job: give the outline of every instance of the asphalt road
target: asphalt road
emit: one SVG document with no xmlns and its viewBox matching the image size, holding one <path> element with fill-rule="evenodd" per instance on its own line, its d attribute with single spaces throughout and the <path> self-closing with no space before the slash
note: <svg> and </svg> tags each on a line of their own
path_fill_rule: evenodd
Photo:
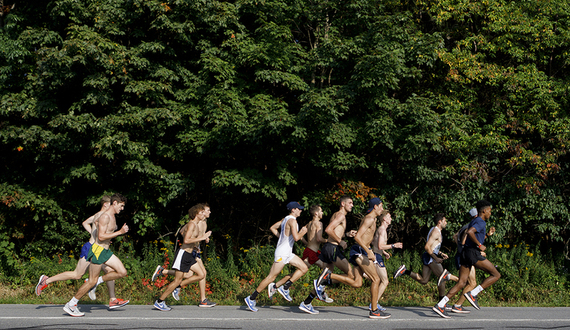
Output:
<svg viewBox="0 0 570 330">
<path fill-rule="evenodd" d="M 218 306 L 211 308 L 200 308 L 196 306 L 174 306 L 171 312 L 161 312 L 148 305 L 130 305 L 110 311 L 103 305 L 79 305 L 81 311 L 85 312 L 85 317 L 72 317 L 63 312 L 63 305 L 27 305 L 0 305 L 0 329 L 22 330 L 91 329 L 119 329 L 123 330 L 138 329 L 263 329 L 280 330 L 303 329 L 333 329 L 337 330 L 350 329 L 518 329 L 570 329 L 570 307 L 544 308 L 524 308 L 484 307 L 478 311 L 469 306 L 470 314 L 451 314 L 451 319 L 440 318 L 429 307 L 392 307 L 387 309 L 393 316 L 388 319 L 369 319 L 367 307 L 343 307 L 315 306 L 320 313 L 316 315 L 310 315 L 293 306 L 261 306 L 256 313 L 251 312 L 243 306 Z"/>
</svg>

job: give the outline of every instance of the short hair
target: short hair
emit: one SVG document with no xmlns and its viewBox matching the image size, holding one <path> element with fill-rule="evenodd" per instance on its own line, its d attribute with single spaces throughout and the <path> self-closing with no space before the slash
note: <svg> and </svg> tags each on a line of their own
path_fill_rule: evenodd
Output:
<svg viewBox="0 0 570 330">
<path fill-rule="evenodd" d="M 482 214 L 485 209 L 491 207 L 491 203 L 489 201 L 485 200 L 481 200 L 476 203 L 476 207 L 479 215 Z"/>
<path fill-rule="evenodd" d="M 384 209 L 378 217 L 379 217 L 381 223 L 383 221 L 386 216 L 386 215 L 390 213 L 387 209 Z"/>
<path fill-rule="evenodd" d="M 100 202 L 102 207 L 105 203 L 110 203 L 111 199 L 112 198 L 108 195 L 104 195 L 102 196 Z"/>
<path fill-rule="evenodd" d="M 310 206 L 309 210 L 309 214 L 312 216 L 314 216 L 318 211 L 321 207 L 322 206 L 318 204 L 314 204 Z"/>
<path fill-rule="evenodd" d="M 443 213 L 437 213 L 434 218 L 435 225 L 437 226 L 438 223 L 445 218 L 445 214 Z"/>
<path fill-rule="evenodd" d="M 192 220 L 196 217 L 198 213 L 202 211 L 207 207 L 209 207 L 208 203 L 199 203 L 190 208 L 188 212 L 190 220 Z"/>
<path fill-rule="evenodd" d="M 343 195 L 340 199 L 340 205 L 348 200 L 352 200 L 352 197 L 348 195 Z"/>
<path fill-rule="evenodd" d="M 110 203 L 112 204 L 116 201 L 118 203 L 125 203 L 126 205 L 127 200 L 128 199 L 124 196 L 118 193 L 116 193 L 111 196 Z"/>
</svg>

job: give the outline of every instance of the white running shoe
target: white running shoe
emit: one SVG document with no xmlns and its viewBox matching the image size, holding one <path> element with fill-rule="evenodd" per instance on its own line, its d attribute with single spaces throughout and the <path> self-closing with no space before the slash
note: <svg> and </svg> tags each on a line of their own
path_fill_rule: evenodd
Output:
<svg viewBox="0 0 570 330">
<path fill-rule="evenodd" d="M 304 302 L 301 302 L 299 309 L 306 312 L 310 314 L 319 314 L 319 311 L 315 310 L 311 304 L 306 305 Z"/>
<path fill-rule="evenodd" d="M 288 302 L 289 300 L 289 302 L 293 300 L 289 294 L 290 290 L 287 289 L 287 290 L 282 286 L 280 286 L 277 290 Z"/>
<path fill-rule="evenodd" d="M 177 289 L 176 287 L 172 293 L 173 298 L 178 301 L 180 300 L 180 297 L 179 296 L 181 288 L 179 287 L 177 287 Z"/>
<path fill-rule="evenodd" d="M 276 291 L 275 284 L 276 283 L 270 283 L 268 286 L 268 295 L 271 300 Z"/>
<path fill-rule="evenodd" d="M 247 307 L 247 308 L 253 312 L 257 312 L 259 310 L 255 307 L 256 305 L 256 301 L 250 299 L 250 296 L 248 296 L 243 300 L 245 300 Z"/>
<path fill-rule="evenodd" d="M 79 310 L 77 306 L 78 305 L 71 306 L 68 301 L 63 308 L 64 311 L 70 315 L 75 317 L 79 317 L 84 316 L 84 313 Z"/>
</svg>

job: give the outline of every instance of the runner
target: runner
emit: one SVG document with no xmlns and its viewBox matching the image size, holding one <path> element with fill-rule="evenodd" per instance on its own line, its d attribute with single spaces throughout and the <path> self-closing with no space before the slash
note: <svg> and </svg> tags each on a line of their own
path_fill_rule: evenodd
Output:
<svg viewBox="0 0 570 330">
<path fill-rule="evenodd" d="M 166 305 L 164 300 L 177 288 L 182 285 L 187 285 L 201 280 L 206 276 L 202 266 L 197 262 L 194 250 L 195 245 L 202 241 L 208 240 L 212 231 L 205 232 L 201 236 L 198 223 L 208 217 L 210 213 L 209 207 L 204 204 L 198 204 L 189 209 L 189 221 L 186 227 L 182 244 L 178 250 L 172 267 L 175 271 L 175 278 L 167 287 L 161 296 L 154 302 L 154 308 L 163 311 L 170 311 L 172 308 Z M 183 275 L 191 270 L 195 274 L 185 279 Z"/>
<path fill-rule="evenodd" d="M 448 294 L 441 299 L 432 309 L 439 315 L 444 318 L 449 318 L 446 308 L 447 303 L 457 292 L 465 287 L 469 274 L 471 266 L 473 266 L 484 271 L 490 275 L 479 285 L 474 289 L 464 294 L 467 299 L 476 309 L 481 309 L 477 302 L 477 295 L 500 279 L 501 275 L 490 261 L 485 258 L 482 254 L 486 249 L 484 242 L 486 235 L 486 221 L 491 217 L 491 204 L 485 200 L 480 200 L 476 206 L 479 215 L 470 222 L 467 231 L 467 238 L 462 253 L 460 261 L 461 265 L 459 272 L 459 280 L 454 287 L 449 290 Z"/>
<path fill-rule="evenodd" d="M 469 275 L 467 281 L 467 285 L 463 289 L 462 293 L 459 298 L 457 302 L 451 307 L 451 312 L 458 313 L 470 313 L 470 311 L 463 308 L 463 304 L 466 299 L 464 294 L 474 289 L 477 285 L 476 280 L 476 276 L 475 267 L 471 265 Z M 467 230 L 470 223 L 466 223 L 454 236 L 454 240 L 457 245 L 457 252 L 455 260 L 456 262 L 456 267 L 459 271 L 461 265 L 460 261 L 460 257 L 467 237 Z M 478 213 L 476 208 L 474 208 L 469 211 L 472 220 L 476 218 Z M 495 227 L 491 227 L 486 236 L 489 236 L 493 235 L 495 231 Z M 481 252 L 482 257 L 486 257 L 486 252 Z"/>
<path fill-rule="evenodd" d="M 326 268 L 324 264 L 319 258 L 320 252 L 320 244 L 327 241 L 322 237 L 323 227 L 321 220 L 323 215 L 322 209 L 320 205 L 313 205 L 308 209 L 313 219 L 306 225 L 307 229 L 307 241 L 304 237 L 302 240 L 306 247 L 303 252 L 302 259 L 305 264 L 308 268 L 312 265 L 317 265 L 322 269 Z M 312 300 L 317 297 L 315 289 L 313 289 L 306 299 L 300 304 L 299 308 L 304 311 L 310 314 L 319 314 L 312 305 Z M 271 299 L 275 292 L 280 292 L 286 300 L 289 297 L 282 294 L 283 290 L 278 289 L 289 280 L 291 276 L 287 275 L 276 284 L 271 282 L 268 286 L 268 294 Z M 327 297 L 323 291 L 323 302 L 332 303 L 332 299 Z"/>
<path fill-rule="evenodd" d="M 115 215 L 120 213 L 124 208 L 127 198 L 119 194 L 115 194 L 111 197 L 109 209 L 102 214 L 95 222 L 96 226 L 94 233 L 95 241 L 92 245 L 87 257 L 87 261 L 91 262 L 89 269 L 89 280 L 83 284 L 75 295 L 63 308 L 65 312 L 72 316 L 84 316 L 77 306 L 78 301 L 92 288 L 101 283 L 118 279 L 128 275 L 123 263 L 108 249 L 112 238 L 125 234 L 129 229 L 125 223 L 118 232 Z M 99 277 L 103 263 L 115 270 Z M 119 308 L 129 303 L 129 301 L 120 300 L 120 304 L 114 305 L 109 305 L 109 309 Z"/>
<path fill-rule="evenodd" d="M 438 277 L 438 284 L 439 300 L 441 300 L 446 293 L 445 286 L 445 282 L 448 280 L 458 281 L 457 276 L 453 275 L 442 266 L 442 262 L 448 258 L 448 255 L 440 251 L 443 239 L 442 230 L 446 228 L 447 224 L 447 220 L 443 213 L 437 213 L 435 216 L 434 222 L 436 226 L 431 228 L 428 234 L 426 243 L 424 247 L 425 250 L 422 255 L 422 261 L 423 265 L 422 270 L 422 275 L 419 274 L 406 269 L 406 265 L 401 265 L 394 274 L 394 279 L 395 279 L 403 275 L 408 275 L 419 283 L 425 285 L 429 282 L 432 272 Z"/>
<path fill-rule="evenodd" d="M 200 299 L 199 307 L 213 307 L 217 305 L 206 297 L 206 280 L 207 272 L 202 261 L 201 254 L 200 242 L 196 242 L 193 249 L 193 253 L 197 262 L 200 266 L 204 274 L 204 278 L 199 281 Z M 199 232 L 197 236 L 203 236 L 207 229 L 207 224 L 206 220 L 210 217 L 210 206 L 206 203 L 204 204 L 198 204 L 204 206 L 205 213 L 205 217 L 198 222 L 198 226 Z M 153 274 L 151 279 L 153 283 L 158 277 L 169 275 L 175 276 L 175 270 L 166 270 L 160 265 L 158 265 Z M 179 285 L 172 293 L 174 299 L 178 301 L 181 288 Z M 184 274 L 184 279 L 181 285 L 184 285 L 184 281 L 191 277 L 194 273 L 191 270 Z M 180 231 L 180 235 L 184 236 L 187 228 L 186 224 Z M 205 241 L 206 244 L 210 242 L 208 237 Z"/>
<path fill-rule="evenodd" d="M 354 278 L 349 275 L 343 275 L 333 274 L 329 269 L 325 269 L 317 281 L 316 286 L 323 285 L 329 285 L 335 281 L 359 288 L 362 284 L 362 277 L 364 273 L 371 282 L 371 298 L 369 318 L 389 318 L 391 315 L 385 312 L 378 307 L 379 296 L 384 290 L 387 284 L 387 276 L 384 267 L 382 255 L 374 253 L 370 246 L 376 235 L 378 241 L 374 242 L 376 243 L 379 251 L 389 248 L 402 247 L 401 243 L 390 245 L 386 245 L 386 228 L 392 222 L 388 212 L 383 212 L 383 202 L 378 198 L 374 198 L 370 200 L 367 214 L 362 220 L 359 229 L 354 237 L 357 244 L 352 246 L 350 252 L 350 262 L 356 267 L 352 274 Z M 380 215 L 382 218 L 382 226 L 384 234 L 380 231 L 377 236 L 376 233 L 376 220 Z M 380 286 L 382 273 L 384 273 L 384 285 L 381 291 Z"/>
<path fill-rule="evenodd" d="M 101 199 L 101 210 L 84 221 L 82 224 L 85 229 L 90 235 L 89 241 L 82 246 L 77 265 L 74 271 L 68 271 L 49 277 L 45 275 L 41 275 L 35 290 L 38 297 L 46 287 L 50 284 L 57 281 L 76 280 L 81 279 L 88 269 L 90 263 L 86 259 L 91 246 L 95 241 L 93 234 L 96 227 L 95 224 L 96 220 L 109 208 L 111 196 L 105 195 Z M 122 300 L 115 298 L 114 281 L 109 281 L 107 285 L 109 292 L 110 302 L 109 306 L 120 304 Z M 91 300 L 96 300 L 95 290 L 89 290 L 89 296 Z M 104 266 L 103 269 L 106 273 L 113 270 L 111 268 Z"/>
<path fill-rule="evenodd" d="M 307 272 L 308 268 L 302 260 L 292 252 L 294 242 L 300 240 L 307 232 L 307 227 L 303 227 L 299 232 L 296 218 L 299 217 L 304 207 L 294 201 L 287 204 L 287 208 L 291 213 L 283 219 L 275 223 L 270 229 L 274 234 L 280 226 L 280 235 L 275 252 L 274 261 L 269 274 L 259 285 L 255 291 L 249 296 L 244 299 L 248 309 L 253 312 L 257 312 L 256 303 L 256 299 L 259 293 L 275 280 L 276 276 L 279 274 L 286 264 L 290 264 L 297 268 L 289 280 L 282 286 L 278 290 L 287 300 L 291 301 L 289 294 L 289 289 L 293 282 L 294 282 Z"/>
</svg>

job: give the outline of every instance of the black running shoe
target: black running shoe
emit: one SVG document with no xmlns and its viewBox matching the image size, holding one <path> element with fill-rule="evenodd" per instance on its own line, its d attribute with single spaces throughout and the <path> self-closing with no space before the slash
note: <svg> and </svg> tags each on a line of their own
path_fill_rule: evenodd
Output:
<svg viewBox="0 0 570 330">
<path fill-rule="evenodd" d="M 477 297 L 476 295 L 472 295 L 471 291 L 464 294 L 464 295 L 469 302 L 470 302 L 472 306 L 478 310 L 480 310 L 480 306 L 479 306 L 477 301 Z"/>
<path fill-rule="evenodd" d="M 444 308 L 439 307 L 437 303 L 432 309 L 435 312 L 440 316 L 444 318 L 450 318 L 450 317 L 447 312 L 444 306 Z"/>
</svg>

